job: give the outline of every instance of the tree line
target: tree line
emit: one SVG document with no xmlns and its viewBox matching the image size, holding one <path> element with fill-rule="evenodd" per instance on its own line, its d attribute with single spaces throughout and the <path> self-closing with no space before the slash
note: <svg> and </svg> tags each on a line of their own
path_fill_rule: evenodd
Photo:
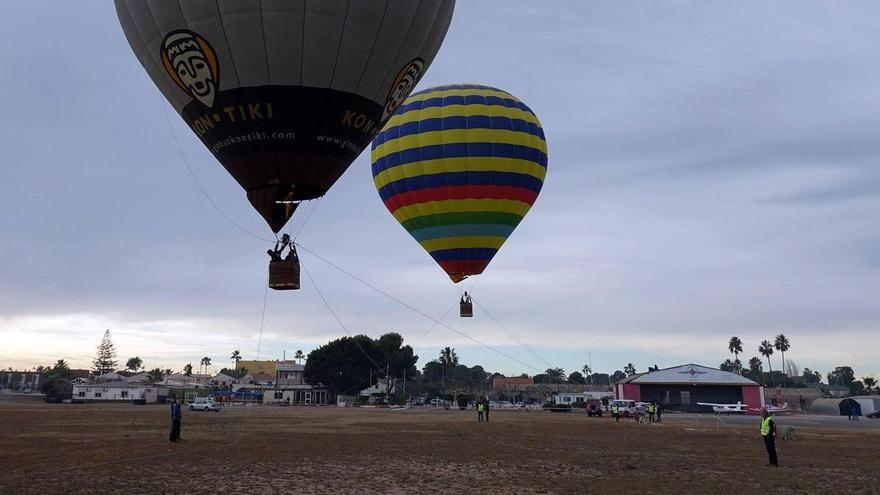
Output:
<svg viewBox="0 0 880 495">
<path fill-rule="evenodd" d="M 728 340 L 728 350 L 734 357 L 733 361 L 728 358 L 718 366 L 721 370 L 739 373 L 765 386 L 804 387 L 821 383 L 823 377 L 821 372 L 806 367 L 801 370 L 794 361 L 785 359 L 785 353 L 791 349 L 791 341 L 781 332 L 773 340 L 767 339 L 761 341 L 756 349 L 758 354 L 766 359 L 769 372 L 764 371 L 762 359 L 756 355 L 750 358 L 748 362 L 748 368 L 743 366 L 738 356 L 744 352 L 743 341 L 735 335 Z M 877 381 L 874 377 L 866 376 L 860 380 L 856 379 L 854 371 L 850 366 L 845 365 L 836 367 L 825 375 L 828 384 L 849 387 L 851 396 L 869 393 L 877 387 Z M 780 364 L 781 371 L 773 369 L 771 357 L 776 351 L 780 352 Z"/>
</svg>

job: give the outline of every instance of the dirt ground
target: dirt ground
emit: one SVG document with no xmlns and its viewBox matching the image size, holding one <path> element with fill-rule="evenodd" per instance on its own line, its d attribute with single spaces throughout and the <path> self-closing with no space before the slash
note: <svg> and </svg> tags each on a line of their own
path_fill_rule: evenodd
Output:
<svg viewBox="0 0 880 495">
<path fill-rule="evenodd" d="M 50 405 L 37 402 L 0 402 L 0 493 L 494 493 L 868 493 L 880 493 L 880 472 L 877 460 L 880 449 L 880 429 L 797 428 L 797 441 L 779 441 L 780 469 L 767 468 L 763 444 L 757 436 L 758 424 L 717 427 L 711 418 L 665 415 L 663 425 L 644 425 L 576 414 L 493 410 L 490 423 L 478 423 L 472 411 L 259 407 L 229 408 L 219 413 L 184 412 L 181 444 L 167 442 L 169 418 L 168 406 L 98 405 Z"/>
</svg>

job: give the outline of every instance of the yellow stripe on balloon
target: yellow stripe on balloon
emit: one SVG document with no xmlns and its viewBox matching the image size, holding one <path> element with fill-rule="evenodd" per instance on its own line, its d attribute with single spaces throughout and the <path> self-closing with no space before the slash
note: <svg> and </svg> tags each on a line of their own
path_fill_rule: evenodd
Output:
<svg viewBox="0 0 880 495">
<path fill-rule="evenodd" d="M 546 174 L 546 168 L 532 161 L 514 158 L 482 157 L 478 159 L 466 157 L 451 158 L 428 160 L 401 165 L 384 170 L 374 177 L 375 188 L 380 189 L 390 183 L 398 180 L 432 174 L 462 172 L 487 172 L 485 171 L 516 173 L 535 177 L 543 181 Z M 373 161 L 378 158 L 374 156 Z"/>
<path fill-rule="evenodd" d="M 440 118 L 457 116 L 461 117 L 474 116 L 505 117 L 512 119 L 519 119 L 540 126 L 540 122 L 534 114 L 520 109 L 496 105 L 474 104 L 454 104 L 440 107 L 430 107 L 422 109 L 413 109 L 404 113 L 396 114 L 389 121 L 383 129 L 389 129 L 402 123 L 415 122 L 431 118 Z"/>
<path fill-rule="evenodd" d="M 405 206 L 393 211 L 393 216 L 402 223 L 413 218 L 428 215 L 450 213 L 479 212 L 508 213 L 524 216 L 532 206 L 522 201 L 503 199 L 450 199 L 452 200 L 431 201 Z"/>
<path fill-rule="evenodd" d="M 508 99 L 520 102 L 516 97 L 506 92 L 486 88 L 488 89 L 441 89 L 434 91 L 430 91 L 413 95 L 406 99 L 405 104 L 436 98 L 440 98 L 454 96 L 460 96 L 464 97 L 468 96 L 499 97 L 499 98 Z"/>
<path fill-rule="evenodd" d="M 506 237 L 494 236 L 462 236 L 460 237 L 453 237 L 439 238 L 422 241 L 420 244 L 429 252 L 450 249 L 475 248 L 484 248 L 499 249 L 507 239 Z"/>
<path fill-rule="evenodd" d="M 372 154 L 373 161 L 380 159 L 392 153 L 419 147 L 458 143 L 482 143 L 505 144 L 532 147 L 537 149 L 546 154 L 547 149 L 546 142 L 535 136 L 525 132 L 499 129 L 472 128 L 474 129 L 464 129 L 442 130 L 409 135 L 389 140 L 373 149 Z"/>
</svg>

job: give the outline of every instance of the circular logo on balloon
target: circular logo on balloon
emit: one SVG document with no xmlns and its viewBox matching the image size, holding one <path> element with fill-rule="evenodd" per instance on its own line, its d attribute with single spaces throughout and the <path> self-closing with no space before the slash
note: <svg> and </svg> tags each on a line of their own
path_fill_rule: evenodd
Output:
<svg viewBox="0 0 880 495">
<path fill-rule="evenodd" d="M 385 104 L 383 114 L 381 121 L 384 123 L 404 101 L 409 95 L 419 80 L 424 70 L 425 62 L 422 58 L 414 58 L 401 69 L 395 78 Z"/>
<path fill-rule="evenodd" d="M 178 86 L 189 95 L 208 107 L 212 107 L 219 84 L 219 69 L 216 53 L 209 43 L 201 35 L 189 30 L 176 30 L 168 33 L 163 40 L 161 47 L 161 56 L 165 70 Z"/>
</svg>

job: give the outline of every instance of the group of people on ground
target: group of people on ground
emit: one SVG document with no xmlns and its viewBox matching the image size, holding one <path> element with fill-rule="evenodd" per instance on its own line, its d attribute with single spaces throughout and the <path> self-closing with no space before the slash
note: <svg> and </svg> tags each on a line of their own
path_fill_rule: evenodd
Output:
<svg viewBox="0 0 880 495">
<path fill-rule="evenodd" d="M 636 422 L 641 423 L 662 423 L 662 407 L 660 403 L 656 401 L 648 402 L 644 409 L 637 407 L 631 415 Z M 620 418 L 624 416 L 624 412 L 620 406 L 616 404 L 612 404 L 611 408 L 612 416 L 616 422 L 619 422 Z"/>
<path fill-rule="evenodd" d="M 778 462 L 775 444 L 777 432 L 775 423 L 767 409 L 763 407 L 761 411 L 762 418 L 760 428 L 760 433 L 768 453 L 768 466 L 778 467 Z M 171 403 L 171 428 L 169 436 L 169 442 L 181 442 L 180 434 L 181 428 L 181 412 L 182 400 L 178 398 Z M 635 415 L 637 422 L 661 423 L 661 406 L 659 402 L 650 402 L 643 416 L 637 407 Z M 489 421 L 489 413 L 490 407 L 489 402 L 485 397 L 476 402 L 475 406 L 479 422 Z M 617 423 L 622 415 L 619 404 L 612 404 L 611 409 L 614 418 Z"/>
<path fill-rule="evenodd" d="M 857 406 L 853 405 L 849 411 L 848 414 L 848 420 L 855 421 L 859 421 L 859 417 L 861 412 L 860 410 Z"/>
<path fill-rule="evenodd" d="M 475 405 L 478 415 L 478 421 L 483 423 L 484 419 L 487 423 L 489 420 L 489 414 L 490 406 L 488 401 L 484 398 L 477 401 Z"/>
</svg>

